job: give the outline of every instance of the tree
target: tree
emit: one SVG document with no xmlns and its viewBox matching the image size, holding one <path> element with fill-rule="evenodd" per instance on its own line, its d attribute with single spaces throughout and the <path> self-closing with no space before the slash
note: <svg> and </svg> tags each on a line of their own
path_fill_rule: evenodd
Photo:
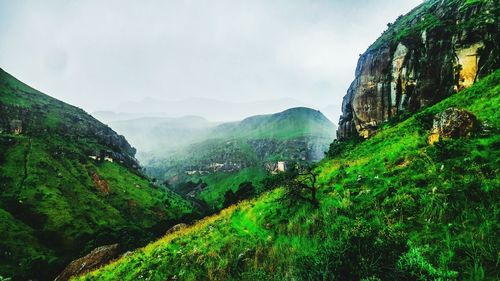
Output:
<svg viewBox="0 0 500 281">
<path fill-rule="evenodd" d="M 223 207 L 227 207 L 240 201 L 246 199 L 250 198 L 256 195 L 256 191 L 254 186 L 253 186 L 252 182 L 244 182 L 239 185 L 239 186 L 236 192 L 234 192 L 230 189 L 225 193 L 224 198 Z"/>
<path fill-rule="evenodd" d="M 235 193 L 234 194 L 233 190 L 229 189 L 225 194 L 224 197 L 223 207 L 225 208 L 231 205 L 236 203 L 237 201 L 237 199 Z"/>
<path fill-rule="evenodd" d="M 289 168 L 289 174 L 283 183 L 286 193 L 285 197 L 291 200 L 292 202 L 298 199 L 307 201 L 317 207 L 319 204 L 317 197 L 318 186 L 317 183 L 317 172 L 314 170 L 315 166 L 308 166 L 303 168 L 296 165 Z M 305 193 L 303 192 L 311 194 L 308 196 L 303 194 Z"/>
</svg>

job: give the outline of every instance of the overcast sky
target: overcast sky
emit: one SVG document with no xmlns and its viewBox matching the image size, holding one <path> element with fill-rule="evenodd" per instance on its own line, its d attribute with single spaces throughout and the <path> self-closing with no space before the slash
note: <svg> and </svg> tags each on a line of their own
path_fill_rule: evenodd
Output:
<svg viewBox="0 0 500 281">
<path fill-rule="evenodd" d="M 133 1 L 74 0 L 48 1 L 14 1 L 0 0 L 0 67 L 30 85 L 50 95 L 91 112 L 98 110 L 117 110 L 120 103 L 147 99 L 177 100 L 192 97 L 200 97 L 235 102 L 245 102 L 291 98 L 320 109 L 330 105 L 340 106 L 341 100 L 353 78 L 357 58 L 386 28 L 386 24 L 419 4 L 423 0 L 286 0 L 259 0 L 239 1 L 235 0 Z"/>
</svg>

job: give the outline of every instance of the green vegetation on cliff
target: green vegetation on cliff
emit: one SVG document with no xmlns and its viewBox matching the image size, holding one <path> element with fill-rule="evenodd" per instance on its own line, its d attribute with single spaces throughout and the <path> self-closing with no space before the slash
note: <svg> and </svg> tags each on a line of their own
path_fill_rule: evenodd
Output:
<svg viewBox="0 0 500 281">
<path fill-rule="evenodd" d="M 319 208 L 301 200 L 287 205 L 281 199 L 284 191 L 280 188 L 269 192 L 256 199 L 233 206 L 190 227 L 170 235 L 77 280 L 337 280 L 498 280 L 500 273 L 498 269 L 499 194 L 500 102 L 500 69 L 473 86 L 396 124 L 388 123 L 373 137 L 332 158 L 323 160 L 317 167 L 319 190 Z M 445 139 L 430 146 L 427 142 L 434 115 L 450 107 L 464 108 L 474 113 L 481 125 L 479 130 L 467 138 Z"/>
</svg>

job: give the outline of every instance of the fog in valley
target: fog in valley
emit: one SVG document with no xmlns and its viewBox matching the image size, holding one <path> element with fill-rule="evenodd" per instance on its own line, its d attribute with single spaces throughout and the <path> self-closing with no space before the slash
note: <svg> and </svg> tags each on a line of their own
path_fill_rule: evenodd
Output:
<svg viewBox="0 0 500 281">
<path fill-rule="evenodd" d="M 59 99 L 83 108 L 105 122 L 142 117 L 180 117 L 188 115 L 200 116 L 212 121 L 235 121 L 252 115 L 275 113 L 295 106 L 305 106 L 321 110 L 332 122 L 336 123 L 340 114 L 341 100 L 353 78 L 358 55 L 386 29 L 386 24 L 417 5 L 422 0 L 304 1 L 232 1 L 228 0 L 206 1 L 150 1 L 146 3 L 134 1 L 0 1 L 0 37 L 8 39 L 9 44 L 0 44 L 0 63 L 3 68 L 32 86 Z"/>
</svg>

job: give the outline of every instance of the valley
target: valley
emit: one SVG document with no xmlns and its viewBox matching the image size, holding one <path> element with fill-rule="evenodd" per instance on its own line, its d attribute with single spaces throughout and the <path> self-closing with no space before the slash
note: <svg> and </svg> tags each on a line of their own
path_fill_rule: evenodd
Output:
<svg viewBox="0 0 500 281">
<path fill-rule="evenodd" d="M 500 6 L 496 0 L 426 0 L 388 24 L 384 32 L 360 55 L 351 85 L 343 93 L 340 119 L 337 126 L 321 112 L 293 99 L 240 102 L 211 99 L 185 98 L 170 102 L 147 98 L 149 85 L 139 92 L 143 102 L 116 101 L 115 111 L 97 111 L 94 117 L 82 109 L 38 91 L 0 68 L 0 281 L 35 280 L 253 280 L 345 280 L 368 281 L 397 280 L 499 280 L 500 180 Z M 215 85 L 238 82 L 217 78 L 213 53 L 193 65 L 209 65 L 213 73 L 205 73 Z M 157 74 L 181 78 L 177 68 L 195 69 L 192 65 L 180 63 L 172 58 L 175 71 Z M 239 60 L 232 61 L 226 49 L 232 77 L 244 74 Z M 310 69 L 325 66 L 308 59 L 308 74 L 302 69 L 298 74 L 315 76 L 319 73 Z M 156 39 L 166 26 L 159 24 L 157 29 L 141 31 Z M 214 41 L 224 33 L 208 33 Z M 150 79 L 127 81 L 133 86 Z M 300 65 L 293 61 L 286 66 L 293 69 Z M 119 69 L 133 72 L 126 63 Z M 259 68 L 257 77 L 267 83 Z M 190 26 L 181 35 L 197 29 Z M 147 61 L 138 55 L 133 61 Z M 183 87 L 192 88 L 201 80 Z M 277 70 L 273 79 L 282 78 Z M 207 92 L 221 89 L 207 87 Z M 307 93 L 313 99 L 317 93 Z"/>
<path fill-rule="evenodd" d="M 220 124 L 208 121 L 200 117 L 189 117 L 169 119 L 161 118 L 144 118 L 110 123 L 113 128 L 127 137 L 133 145 L 143 152 L 137 155 L 147 175 L 169 186 L 182 194 L 205 201 L 212 210 L 218 210 L 222 205 L 225 192 L 230 190 L 235 191 L 241 183 L 251 182 L 258 190 L 262 190 L 261 181 L 269 175 L 277 171 L 278 163 L 314 163 L 321 160 L 335 136 L 336 127 L 321 112 L 307 108 L 293 108 L 279 113 L 249 117 L 241 121 Z"/>
</svg>

